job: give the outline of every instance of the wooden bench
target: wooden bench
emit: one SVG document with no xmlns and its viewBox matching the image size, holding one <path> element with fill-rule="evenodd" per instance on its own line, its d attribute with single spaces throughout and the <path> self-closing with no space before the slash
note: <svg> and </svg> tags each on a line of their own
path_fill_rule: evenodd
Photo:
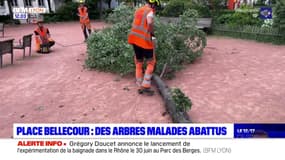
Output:
<svg viewBox="0 0 285 160">
<path fill-rule="evenodd" d="M 22 39 L 23 40 L 21 40 L 19 45 L 16 45 L 12 48 L 17 49 L 22 49 L 23 51 L 23 59 L 25 56 L 25 48 L 28 47 L 29 47 L 29 56 L 31 56 L 31 52 L 32 36 L 34 34 L 27 34 L 29 35 L 24 35 Z"/>
<path fill-rule="evenodd" d="M 206 29 L 210 29 L 212 26 L 212 18 L 197 18 L 197 22 L 196 26 L 198 29 L 202 29 L 202 30 Z M 179 23 L 180 19 L 181 18 L 175 17 L 161 17 L 159 18 L 163 21 L 161 22 L 167 23 L 171 23 L 175 24 Z"/>
<path fill-rule="evenodd" d="M 212 18 L 198 18 L 197 25 L 195 26 L 199 29 L 210 29 L 212 26 Z"/>
<path fill-rule="evenodd" d="M 2 67 L 3 55 L 6 54 L 11 54 L 11 64 L 13 64 L 13 43 L 14 39 L 8 39 L 10 40 L 0 41 L 0 61 L 1 65 L 0 65 L 2 69 Z"/>
<path fill-rule="evenodd" d="M 4 37 L 4 23 L 0 23 L 0 32 L 2 32 L 2 37 Z"/>
</svg>

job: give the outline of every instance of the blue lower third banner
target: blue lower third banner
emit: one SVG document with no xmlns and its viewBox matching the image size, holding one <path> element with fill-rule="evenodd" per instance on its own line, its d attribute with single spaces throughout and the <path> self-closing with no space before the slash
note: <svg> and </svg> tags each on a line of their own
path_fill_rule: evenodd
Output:
<svg viewBox="0 0 285 160">
<path fill-rule="evenodd" d="M 44 160 L 57 159 L 80 160 L 91 160 L 95 159 L 106 160 L 130 160 L 137 159 L 141 160 L 158 159 L 168 160 L 179 159 L 184 160 L 188 159 L 211 160 L 259 159 L 272 159 L 273 155 L 280 158 L 284 157 L 285 132 L 285 124 L 203 124 L 199 123 L 175 124 L 81 124 L 14 124 L 13 131 L 13 138 L 0 139 L 0 154 L 4 157 L 9 157 L 9 159 L 17 159 L 26 160 L 37 159 Z"/>
<path fill-rule="evenodd" d="M 249 138 L 285 138 L 285 124 L 253 124 L 249 123 L 239 124 L 199 124 L 194 124 L 14 124 L 14 138 L 187 138 L 218 139 Z"/>
<path fill-rule="evenodd" d="M 14 124 L 14 138 L 219 138 L 217 139 L 226 138 L 233 138 L 233 124 Z"/>
<path fill-rule="evenodd" d="M 285 138 L 285 124 L 251 124 L 246 123 L 242 124 L 234 124 L 234 138 Z"/>
</svg>

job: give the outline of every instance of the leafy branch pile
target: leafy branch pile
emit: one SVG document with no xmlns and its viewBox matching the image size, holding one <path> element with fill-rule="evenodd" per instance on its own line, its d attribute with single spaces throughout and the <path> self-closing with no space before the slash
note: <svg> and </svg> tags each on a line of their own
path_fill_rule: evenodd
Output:
<svg viewBox="0 0 285 160">
<path fill-rule="evenodd" d="M 171 91 L 172 98 L 175 103 L 176 107 L 177 107 L 176 110 L 178 112 L 186 112 L 191 109 L 192 105 L 192 101 L 186 96 L 185 95 L 179 88 L 172 88 Z"/>
<path fill-rule="evenodd" d="M 94 32 L 90 37 L 88 41 L 88 48 L 87 46 L 88 57 L 86 61 L 87 66 L 102 71 L 117 73 L 123 75 L 129 74 L 134 72 L 135 68 L 133 60 L 133 55 L 134 55 L 132 46 L 127 43 L 127 37 L 130 30 L 133 17 L 134 10 L 135 9 L 124 5 L 119 5 L 108 18 L 107 20 L 112 23 L 112 27 L 103 30 L 98 32 Z M 188 64 L 192 62 L 201 55 L 206 45 L 206 36 L 204 32 L 195 28 L 197 13 L 195 10 L 188 10 L 180 16 L 181 21 L 176 24 L 166 24 L 161 22 L 159 18 L 156 18 L 155 23 L 155 33 L 157 40 L 157 47 L 155 50 L 157 62 L 155 73 L 160 74 L 166 64 L 165 76 L 172 77 L 174 73 L 182 68 L 184 64 Z"/>
</svg>

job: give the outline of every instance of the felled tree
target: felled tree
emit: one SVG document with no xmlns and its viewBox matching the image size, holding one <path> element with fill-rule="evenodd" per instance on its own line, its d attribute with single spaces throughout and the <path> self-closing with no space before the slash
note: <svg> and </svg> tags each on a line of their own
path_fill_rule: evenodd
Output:
<svg viewBox="0 0 285 160">
<path fill-rule="evenodd" d="M 159 18 L 155 18 L 155 34 L 157 41 L 155 51 L 157 62 L 155 71 L 158 75 L 163 71 L 167 77 L 172 77 L 174 73 L 182 68 L 184 64 L 188 64 L 192 62 L 201 55 L 206 44 L 206 36 L 204 32 L 199 30 L 195 27 L 196 23 L 197 11 L 193 10 L 188 10 L 180 16 L 180 22 L 176 24 L 166 24 L 161 22 Z M 127 36 L 130 31 L 133 19 L 134 9 L 127 6 L 121 5 L 109 16 L 108 21 L 113 23 L 112 27 L 103 29 L 102 31 L 97 32 L 93 32 L 88 41 L 87 46 L 88 57 L 86 61 L 87 66 L 102 71 L 117 73 L 124 75 L 135 72 L 135 67 L 133 58 L 134 54 L 132 46 L 127 43 Z M 191 108 L 192 104 L 191 100 L 179 89 L 170 90 L 157 75 L 154 75 L 154 80 L 165 102 L 167 110 L 170 114 L 174 122 L 178 122 L 185 123 L 190 122 L 186 115 L 187 110 Z"/>
<path fill-rule="evenodd" d="M 130 31 L 134 12 L 134 8 L 120 4 L 108 18 L 108 22 L 112 22 L 112 27 L 103 30 L 92 34 L 89 39 L 87 48 L 88 56 L 86 63 L 88 67 L 97 69 L 103 71 L 117 73 L 124 75 L 134 72 L 135 68 L 133 60 L 134 55 L 132 46 L 127 43 L 127 36 Z M 155 72 L 159 74 L 161 73 L 166 63 L 168 67 L 166 74 L 166 76 L 173 75 L 175 71 L 180 70 L 183 66 L 185 64 L 193 62 L 196 58 L 200 56 L 206 44 L 206 35 L 195 27 L 196 23 L 195 19 L 197 12 L 193 10 L 187 10 L 181 17 L 181 23 L 175 24 L 163 24 L 158 17 L 155 21 L 155 34 L 157 38 L 157 47 L 155 50 L 157 61 Z"/>
</svg>

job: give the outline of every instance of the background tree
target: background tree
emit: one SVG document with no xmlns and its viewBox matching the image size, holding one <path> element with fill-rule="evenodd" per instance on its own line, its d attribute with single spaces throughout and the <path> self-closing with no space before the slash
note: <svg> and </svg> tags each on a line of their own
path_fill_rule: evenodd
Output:
<svg viewBox="0 0 285 160">
<path fill-rule="evenodd" d="M 111 6 L 112 0 L 104 0 L 105 3 L 108 4 L 108 7 L 110 10 Z"/>
<path fill-rule="evenodd" d="M 104 18 L 103 17 L 103 0 L 99 0 L 99 11 L 100 19 Z"/>
</svg>

